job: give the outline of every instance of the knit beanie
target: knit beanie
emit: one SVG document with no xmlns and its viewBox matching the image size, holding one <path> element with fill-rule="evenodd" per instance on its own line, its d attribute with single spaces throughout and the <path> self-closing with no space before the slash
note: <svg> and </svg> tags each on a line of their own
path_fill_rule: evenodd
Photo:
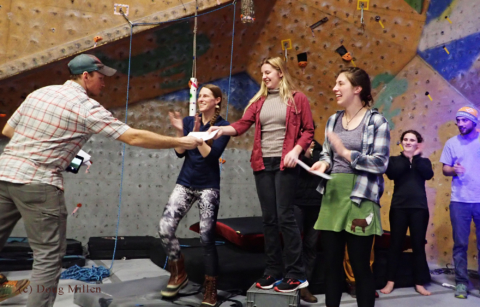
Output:
<svg viewBox="0 0 480 307">
<path fill-rule="evenodd" d="M 476 124 L 478 123 L 478 111 L 473 108 L 469 107 L 466 106 L 459 109 L 456 114 L 456 117 L 464 117 L 470 120 Z"/>
</svg>

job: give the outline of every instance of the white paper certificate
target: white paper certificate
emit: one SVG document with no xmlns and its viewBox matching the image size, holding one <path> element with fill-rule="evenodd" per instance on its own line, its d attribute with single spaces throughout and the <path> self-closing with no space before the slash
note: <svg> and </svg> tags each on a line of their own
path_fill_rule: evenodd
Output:
<svg viewBox="0 0 480 307">
<path fill-rule="evenodd" d="M 297 164 L 301 166 L 303 168 L 309 172 L 313 174 L 321 177 L 327 179 L 331 179 L 331 176 L 327 174 L 316 171 L 311 171 L 309 166 L 307 165 L 302 161 L 298 159 L 296 159 Z"/>
<path fill-rule="evenodd" d="M 212 139 L 217 133 L 219 131 L 217 130 L 211 133 L 205 132 L 191 132 L 187 135 L 190 136 L 202 139 L 205 141 Z"/>
</svg>

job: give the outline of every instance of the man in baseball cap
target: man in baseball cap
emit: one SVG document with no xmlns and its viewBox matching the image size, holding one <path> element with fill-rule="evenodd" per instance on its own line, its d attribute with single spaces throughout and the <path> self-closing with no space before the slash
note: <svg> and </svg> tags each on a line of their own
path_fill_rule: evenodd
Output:
<svg viewBox="0 0 480 307">
<path fill-rule="evenodd" d="M 81 54 L 72 59 L 68 64 L 68 66 L 72 75 L 78 75 L 84 72 L 91 72 L 96 71 L 106 76 L 113 76 L 116 72 L 116 70 L 105 65 L 96 57 L 92 55 L 88 54 Z"/>
<path fill-rule="evenodd" d="M 477 240 L 480 240 L 480 144 L 479 132 L 475 129 L 478 123 L 478 112 L 475 108 L 466 106 L 459 109 L 456 114 L 456 124 L 460 134 L 449 139 L 446 143 L 441 156 L 440 161 L 443 165 L 443 175 L 452 177 L 452 187 L 450 207 L 450 215 L 454 239 L 453 256 L 454 261 L 456 286 L 455 297 L 458 298 L 466 299 L 468 294 L 467 290 L 470 284 L 467 268 L 467 254 L 471 223 L 473 218 L 477 231 Z M 476 245 L 480 248 L 480 243 Z"/>
<path fill-rule="evenodd" d="M 68 65 L 72 77 L 62 85 L 54 85 L 41 88 L 30 94 L 9 119 L 1 133 L 11 139 L 0 156 L 0 251 L 17 223 L 22 217 L 34 258 L 30 292 L 26 307 L 53 307 L 56 296 L 62 261 L 66 248 L 67 210 L 65 205 L 63 176 L 60 170 L 65 170 L 82 147 L 94 133 L 135 146 L 153 149 L 174 148 L 194 149 L 203 144 L 203 140 L 187 136 L 178 138 L 161 135 L 148 131 L 131 128 L 117 119 L 107 110 L 95 100 L 91 98 L 99 95 L 105 86 L 104 80 L 105 76 L 111 76 L 117 71 L 106 66 L 96 56 L 81 54 L 72 59 Z M 0 301 L 22 293 L 28 285 L 29 280 L 9 281 L 0 273 Z"/>
</svg>

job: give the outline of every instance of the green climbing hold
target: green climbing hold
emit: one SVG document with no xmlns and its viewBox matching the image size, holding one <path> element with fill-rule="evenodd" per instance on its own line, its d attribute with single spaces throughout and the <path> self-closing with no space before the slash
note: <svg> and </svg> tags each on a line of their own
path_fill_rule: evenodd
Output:
<svg viewBox="0 0 480 307">
<path fill-rule="evenodd" d="M 422 13 L 423 4 L 424 0 L 405 0 L 408 4 L 420 14 Z"/>
</svg>

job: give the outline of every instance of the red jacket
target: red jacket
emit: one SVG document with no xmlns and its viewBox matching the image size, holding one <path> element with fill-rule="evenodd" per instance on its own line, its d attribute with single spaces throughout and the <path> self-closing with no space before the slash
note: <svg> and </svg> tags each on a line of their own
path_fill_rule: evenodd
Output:
<svg viewBox="0 0 480 307">
<path fill-rule="evenodd" d="M 300 145 L 305 152 L 313 141 L 314 131 L 312 115 L 308 99 L 302 92 L 293 92 L 296 109 L 291 102 L 287 107 L 286 122 L 286 128 L 281 160 L 280 169 L 284 171 L 284 161 L 285 155 L 293 149 L 296 145 Z M 258 101 L 254 102 L 246 111 L 242 118 L 231 125 L 237 132 L 237 136 L 243 134 L 255 123 L 255 132 L 253 148 L 251 158 L 251 166 L 254 171 L 259 171 L 265 169 L 263 162 L 261 143 L 261 133 L 260 112 L 266 97 L 261 97 Z"/>
</svg>

